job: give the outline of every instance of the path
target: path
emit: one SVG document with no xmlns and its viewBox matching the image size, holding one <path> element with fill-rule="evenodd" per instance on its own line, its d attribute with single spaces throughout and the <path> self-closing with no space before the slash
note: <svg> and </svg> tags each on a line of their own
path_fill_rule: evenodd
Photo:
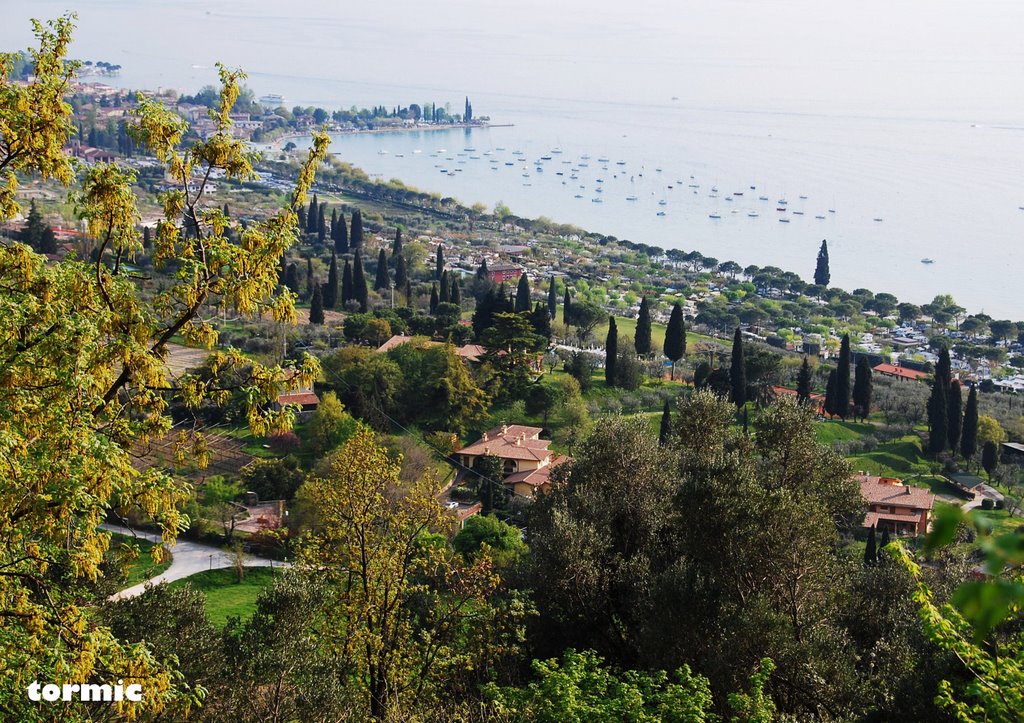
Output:
<svg viewBox="0 0 1024 723">
<path fill-rule="evenodd" d="M 162 573 L 148 580 L 114 594 L 110 599 L 114 600 L 137 596 L 143 592 L 148 583 L 156 584 L 182 579 L 203 571 L 233 567 L 233 562 L 230 556 L 220 548 L 186 540 L 178 539 L 172 550 L 172 564 Z M 156 534 L 133 530 L 127 527 L 105 523 L 100 526 L 104 530 L 155 542 L 160 542 L 160 536 Z M 286 567 L 290 564 L 246 554 L 245 567 L 270 567 L 277 566 Z"/>
</svg>

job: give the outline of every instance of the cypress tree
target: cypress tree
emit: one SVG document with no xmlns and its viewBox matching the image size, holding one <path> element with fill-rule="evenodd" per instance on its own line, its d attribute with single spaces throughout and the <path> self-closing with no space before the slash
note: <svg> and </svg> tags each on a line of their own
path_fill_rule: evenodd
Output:
<svg viewBox="0 0 1024 723">
<path fill-rule="evenodd" d="M 364 272 L 360 251 L 357 249 L 354 257 L 353 268 L 353 291 L 354 299 L 358 301 L 360 306 L 360 313 L 366 313 L 368 310 L 368 287 Z"/>
<path fill-rule="evenodd" d="M 401 228 L 396 228 L 392 251 L 392 256 L 396 256 L 402 253 L 403 246 L 402 239 Z"/>
<path fill-rule="evenodd" d="M 547 304 L 549 313 L 552 320 L 556 319 L 557 311 L 557 292 L 556 287 L 555 278 L 552 274 L 549 281 L 548 300 Z"/>
<path fill-rule="evenodd" d="M 730 374 L 731 394 L 731 401 L 739 408 L 745 405 L 747 396 L 744 352 L 741 328 L 736 327 L 734 334 L 731 356 Z"/>
<path fill-rule="evenodd" d="M 326 203 L 320 205 L 318 209 L 317 231 L 318 243 L 324 243 L 327 234 L 327 230 L 325 212 Z"/>
<path fill-rule="evenodd" d="M 482 280 L 486 280 L 489 276 L 489 272 L 486 261 L 486 258 L 484 258 L 481 263 L 477 270 L 476 274 L 476 278 Z"/>
<path fill-rule="evenodd" d="M 311 300 L 313 295 L 314 287 L 317 283 L 313 276 L 313 272 L 312 257 L 307 257 L 307 266 L 306 275 L 307 279 L 306 292 L 306 296 L 307 300 Z"/>
<path fill-rule="evenodd" d="M 459 282 L 459 277 L 455 276 L 452 280 L 449 302 L 461 306 L 462 297 L 461 296 L 461 288 Z"/>
<path fill-rule="evenodd" d="M 947 399 L 947 439 L 949 447 L 953 454 L 957 453 L 962 431 L 963 410 L 961 386 L 958 380 L 953 380 L 950 384 Z"/>
<path fill-rule="evenodd" d="M 530 311 L 532 308 L 528 275 L 524 272 L 519 278 L 516 294 L 515 307 L 516 312 Z"/>
<path fill-rule="evenodd" d="M 977 389 L 972 383 L 964 411 L 960 441 L 960 452 L 964 459 L 969 462 L 973 458 L 977 451 L 978 409 Z"/>
<path fill-rule="evenodd" d="M 408 277 L 406 261 L 403 253 L 399 253 L 392 256 L 395 268 L 395 284 L 396 288 L 404 288 L 408 281 Z"/>
<path fill-rule="evenodd" d="M 329 236 L 332 241 L 336 243 L 337 239 L 338 229 L 337 214 L 337 210 L 332 208 L 332 213 L 330 221 Z"/>
<path fill-rule="evenodd" d="M 374 288 L 374 290 L 379 291 L 390 288 L 390 282 L 386 252 L 382 247 L 379 251 Z"/>
<path fill-rule="evenodd" d="M 529 317 L 535 333 L 547 342 L 551 339 L 551 321 L 546 306 L 540 302 L 537 302 Z"/>
<path fill-rule="evenodd" d="M 338 291 L 338 279 L 337 256 L 332 251 L 331 263 L 329 268 L 328 279 L 323 296 L 323 301 L 325 308 L 332 309 L 336 308 Z"/>
<path fill-rule="evenodd" d="M 436 283 L 432 283 L 431 288 L 431 292 L 429 304 L 429 310 L 431 314 L 434 314 L 439 303 L 439 297 L 437 285 Z"/>
<path fill-rule="evenodd" d="M 617 327 L 614 316 L 609 316 L 609 326 L 607 335 L 605 348 L 606 352 L 605 357 L 605 372 L 606 384 L 611 387 L 615 386 L 616 380 L 616 367 L 618 350 L 617 347 Z"/>
<path fill-rule="evenodd" d="M 449 303 L 450 299 L 450 284 L 448 272 L 446 270 L 442 272 L 439 284 L 439 295 L 438 293 L 439 303 Z"/>
<path fill-rule="evenodd" d="M 870 566 L 875 564 L 877 560 L 876 531 L 875 527 L 873 524 L 870 528 L 864 555 L 864 561 L 866 565 Z"/>
<path fill-rule="evenodd" d="M 818 253 L 816 266 L 814 274 L 814 284 L 822 286 L 828 286 L 830 279 L 829 256 L 828 252 L 827 241 L 823 240 Z"/>
<path fill-rule="evenodd" d="M 307 216 L 306 207 L 301 206 L 296 210 L 297 218 L 297 230 L 301 239 L 301 235 L 305 234 L 307 227 Z"/>
<path fill-rule="evenodd" d="M 492 325 L 493 320 L 493 316 L 496 310 L 496 291 L 491 287 L 477 303 L 472 318 L 472 324 L 475 336 L 478 338 Z"/>
<path fill-rule="evenodd" d="M 659 445 L 664 446 L 668 444 L 671 432 L 671 416 L 670 407 L 668 399 L 664 399 L 663 412 L 661 418 L 659 434 Z"/>
<path fill-rule="evenodd" d="M 831 417 L 837 416 L 836 401 L 836 397 L 837 377 L 836 370 L 832 369 L 829 373 L 826 388 L 826 393 L 824 407 L 826 413 Z"/>
<path fill-rule="evenodd" d="M 810 403 L 810 398 L 812 391 L 812 373 L 807 356 L 804 356 L 798 376 L 797 383 L 797 398 L 799 403 L 806 404 Z"/>
<path fill-rule="evenodd" d="M 928 401 L 927 411 L 929 427 L 929 440 L 928 451 L 934 455 L 938 455 L 947 447 L 949 436 L 949 392 L 951 376 L 951 362 L 948 350 L 944 349 L 940 352 L 939 359 L 935 371 L 931 394 Z"/>
<path fill-rule="evenodd" d="M 310 201 L 306 216 L 306 233 L 316 233 L 319 217 L 318 202 L 318 198 L 315 193 L 314 196 Z"/>
<path fill-rule="evenodd" d="M 439 244 L 436 253 L 436 267 L 435 274 L 438 281 L 441 277 L 444 270 L 445 262 L 444 260 L 443 245 Z"/>
<path fill-rule="evenodd" d="M 665 355 L 671 362 L 670 379 L 674 380 L 674 365 L 684 356 L 686 349 L 686 332 L 681 305 L 677 302 L 673 306 L 667 327 L 663 350 Z"/>
<path fill-rule="evenodd" d="M 567 326 L 572 324 L 573 317 L 572 316 L 572 303 L 568 287 L 565 288 L 563 302 L 563 323 Z"/>
<path fill-rule="evenodd" d="M 988 475 L 990 480 L 998 466 L 998 448 L 994 441 L 987 440 L 982 449 L 982 465 Z"/>
<path fill-rule="evenodd" d="M 231 216 L 229 206 L 227 202 L 226 201 L 223 205 L 222 211 L 225 218 L 230 218 Z"/>
<path fill-rule="evenodd" d="M 311 299 L 311 303 L 309 316 L 311 324 L 323 324 L 325 319 L 324 314 L 323 296 L 320 284 L 314 282 L 314 288 Z"/>
<path fill-rule="evenodd" d="M 878 547 L 878 552 L 876 556 L 877 561 L 883 561 L 882 552 L 890 543 L 890 536 L 888 527 L 884 527 L 883 530 L 880 543 Z"/>
<path fill-rule="evenodd" d="M 297 271 L 297 265 L 293 262 L 288 265 L 286 275 L 286 281 L 285 285 L 297 296 L 299 292 L 299 283 Z"/>
<path fill-rule="evenodd" d="M 334 238 L 335 246 L 335 251 L 340 254 L 346 254 L 349 250 L 349 237 L 344 212 L 338 215 L 337 233 Z"/>
<path fill-rule="evenodd" d="M 855 414 L 859 414 L 863 422 L 870 413 L 872 390 L 872 372 L 867 357 L 861 355 L 855 369 L 855 378 L 853 390 L 853 399 Z"/>
<path fill-rule="evenodd" d="M 842 338 L 837 368 L 836 401 L 836 412 L 844 421 L 849 413 L 850 401 L 850 381 L 851 353 L 849 335 L 845 333 Z"/>
<path fill-rule="evenodd" d="M 20 236 L 20 240 L 38 252 L 42 253 L 43 238 L 46 225 L 34 199 L 30 200 L 30 207 L 25 226 Z"/>
<path fill-rule="evenodd" d="M 347 307 L 347 303 L 354 298 L 353 285 L 352 268 L 350 263 L 347 259 L 343 269 L 341 294 L 342 308 Z"/>
<path fill-rule="evenodd" d="M 352 214 L 350 239 L 349 244 L 352 249 L 358 249 L 362 247 L 363 243 L 363 227 L 361 215 L 361 210 L 355 209 Z"/>
<path fill-rule="evenodd" d="M 650 312 L 648 299 L 645 295 L 641 301 L 638 314 L 634 344 L 637 353 L 641 356 L 645 356 L 651 352 L 652 340 L 652 323 Z"/>
</svg>

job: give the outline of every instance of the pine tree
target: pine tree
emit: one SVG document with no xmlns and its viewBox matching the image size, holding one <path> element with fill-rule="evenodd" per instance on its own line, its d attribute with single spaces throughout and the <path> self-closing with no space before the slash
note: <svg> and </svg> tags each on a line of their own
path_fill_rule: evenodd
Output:
<svg viewBox="0 0 1024 723">
<path fill-rule="evenodd" d="M 955 456 L 958 449 L 962 432 L 963 410 L 961 386 L 958 380 L 953 380 L 950 384 L 947 399 L 947 439 L 949 448 Z"/>
<path fill-rule="evenodd" d="M 670 379 L 674 380 L 674 365 L 684 356 L 686 349 L 686 330 L 681 307 L 677 301 L 673 306 L 667 327 L 663 350 L 665 355 L 671 362 Z"/>
<path fill-rule="evenodd" d="M 746 379 L 746 374 L 742 333 L 740 328 L 736 327 L 734 334 L 733 343 L 731 354 L 730 376 L 731 392 L 730 397 L 732 402 L 739 408 L 743 407 L 746 403 L 747 396 Z"/>
<path fill-rule="evenodd" d="M 345 254 L 349 252 L 349 238 L 346 220 L 343 212 L 338 215 L 337 233 L 334 238 L 335 251 L 339 254 Z"/>
<path fill-rule="evenodd" d="M 797 398 L 799 403 L 806 404 L 810 403 L 810 398 L 812 391 L 812 373 L 807 356 L 804 356 L 798 376 L 797 383 Z"/>
<path fill-rule="evenodd" d="M 459 282 L 459 277 L 455 276 L 452 280 L 449 302 L 461 306 L 462 297 L 461 292 L 461 288 Z"/>
<path fill-rule="evenodd" d="M 34 199 L 30 200 L 30 207 L 25 227 L 21 234 L 20 240 L 38 252 L 42 253 L 43 238 L 46 226 L 41 213 L 38 209 Z"/>
<path fill-rule="evenodd" d="M 307 282 L 306 289 L 306 299 L 311 301 L 316 281 L 313 276 L 313 270 L 312 257 L 307 257 L 307 261 L 306 278 Z"/>
<path fill-rule="evenodd" d="M 529 279 L 525 271 L 519 278 L 516 294 L 515 311 L 518 312 L 530 311 L 532 308 Z"/>
<path fill-rule="evenodd" d="M 855 412 L 864 420 L 870 415 L 872 392 L 872 372 L 866 356 L 860 356 L 855 369 L 855 378 L 853 390 L 853 400 Z"/>
<path fill-rule="evenodd" d="M 573 320 L 572 311 L 572 304 L 569 289 L 566 287 L 563 300 L 563 323 L 567 326 L 571 325 Z"/>
<path fill-rule="evenodd" d="M 429 304 L 429 310 L 430 314 L 434 314 L 439 303 L 439 297 L 437 285 L 436 283 L 432 283 L 431 288 L 431 292 Z"/>
<path fill-rule="evenodd" d="M 354 257 L 353 268 L 353 289 L 354 299 L 358 301 L 360 306 L 360 313 L 366 313 L 368 310 L 368 287 L 364 272 L 360 251 L 357 249 Z"/>
<path fill-rule="evenodd" d="M 327 234 L 326 216 L 325 214 L 326 202 L 318 207 L 317 233 L 318 243 L 323 244 L 326 238 Z"/>
<path fill-rule="evenodd" d="M 336 308 L 338 293 L 338 277 L 337 258 L 336 254 L 332 252 L 330 267 L 329 266 L 328 280 L 323 295 L 323 301 L 325 308 L 330 309 Z"/>
<path fill-rule="evenodd" d="M 851 353 L 849 335 L 844 333 L 841 342 L 839 357 L 837 363 L 836 406 L 836 412 L 844 421 L 849 413 L 851 396 L 850 389 Z"/>
<path fill-rule="evenodd" d="M 557 311 L 557 292 L 556 288 L 555 277 L 552 275 L 549 282 L 548 299 L 547 304 L 549 313 L 552 320 L 556 319 Z"/>
<path fill-rule="evenodd" d="M 408 280 L 407 266 L 405 257 L 403 253 L 392 254 L 392 259 L 394 263 L 395 271 L 395 284 L 396 288 L 404 288 Z"/>
<path fill-rule="evenodd" d="M 347 308 L 348 302 L 354 298 L 352 268 L 350 263 L 347 259 L 343 268 L 342 281 L 342 289 L 341 293 L 342 307 Z"/>
<path fill-rule="evenodd" d="M 312 295 L 309 316 L 311 324 L 323 324 L 325 319 L 324 314 L 324 307 L 323 296 L 320 284 L 315 283 Z"/>
<path fill-rule="evenodd" d="M 436 264 L 435 276 L 437 280 L 440 280 L 445 267 L 445 263 L 443 250 L 443 246 L 439 244 L 436 253 Z"/>
<path fill-rule="evenodd" d="M 379 252 L 374 286 L 374 290 L 378 291 L 387 290 L 390 286 L 390 282 L 386 252 L 382 247 Z"/>
<path fill-rule="evenodd" d="M 814 274 L 814 284 L 821 286 L 828 286 L 830 279 L 829 256 L 828 252 L 827 241 L 823 240 L 818 254 L 816 268 Z"/>
<path fill-rule="evenodd" d="M 614 316 L 609 316 L 609 326 L 606 339 L 605 352 L 605 376 L 607 386 L 614 387 L 616 383 L 616 368 L 618 351 L 617 344 L 617 327 Z"/>
<path fill-rule="evenodd" d="M 652 323 L 650 312 L 648 299 L 645 295 L 641 301 L 638 314 L 636 328 L 634 343 L 637 354 L 644 356 L 651 352 L 652 342 Z"/>
<path fill-rule="evenodd" d="M 836 370 L 832 369 L 829 373 L 826 388 L 826 393 L 824 407 L 826 413 L 831 417 L 837 416 L 836 394 L 837 380 Z"/>
<path fill-rule="evenodd" d="M 286 285 L 292 293 L 293 293 L 297 296 L 299 292 L 299 282 L 297 270 L 297 265 L 293 262 L 288 265 L 286 275 Z"/>
<path fill-rule="evenodd" d="M 363 225 L 360 209 L 355 209 L 352 214 L 351 225 L 351 230 L 349 244 L 352 249 L 358 249 L 362 247 L 363 243 Z"/>
<path fill-rule="evenodd" d="M 970 463 L 977 451 L 978 409 L 978 401 L 976 388 L 972 383 L 964 411 L 960 442 L 960 452 L 964 459 Z"/>
<path fill-rule="evenodd" d="M 446 270 L 442 272 L 439 284 L 439 294 L 438 292 L 439 303 L 448 303 L 450 300 L 450 284 L 448 271 Z"/>
<path fill-rule="evenodd" d="M 391 251 L 393 257 L 398 255 L 402 253 L 403 247 L 401 228 L 396 228 L 394 241 L 393 242 L 392 253 Z"/>
<path fill-rule="evenodd" d="M 671 418 L 670 405 L 668 399 L 664 399 L 663 412 L 661 418 L 659 433 L 659 444 L 663 446 L 667 445 L 669 441 L 671 432 Z"/>
<path fill-rule="evenodd" d="M 870 528 L 864 555 L 864 559 L 865 565 L 871 566 L 875 564 L 877 560 L 876 529 L 873 524 Z"/>
</svg>

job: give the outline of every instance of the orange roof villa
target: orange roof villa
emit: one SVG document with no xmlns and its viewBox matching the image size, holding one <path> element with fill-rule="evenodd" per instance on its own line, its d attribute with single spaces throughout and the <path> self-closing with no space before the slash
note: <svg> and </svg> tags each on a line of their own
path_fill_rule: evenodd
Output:
<svg viewBox="0 0 1024 723">
<path fill-rule="evenodd" d="M 473 468 L 477 460 L 484 456 L 494 456 L 503 461 L 504 485 L 517 495 L 531 496 L 538 491 L 547 492 L 550 488 L 549 476 L 552 468 L 567 460 L 566 456 L 554 455 L 548 448 L 550 441 L 540 439 L 541 428 L 519 425 L 504 425 L 484 432 L 480 439 L 456 452 L 461 463 L 466 467 Z"/>
<path fill-rule="evenodd" d="M 861 486 L 861 493 L 867 504 L 868 510 L 863 523 L 864 527 L 875 527 L 879 530 L 888 529 L 895 535 L 916 535 L 925 534 L 929 529 L 935 496 L 927 490 L 906 485 L 899 479 L 869 475 L 863 472 L 853 477 Z"/>
</svg>

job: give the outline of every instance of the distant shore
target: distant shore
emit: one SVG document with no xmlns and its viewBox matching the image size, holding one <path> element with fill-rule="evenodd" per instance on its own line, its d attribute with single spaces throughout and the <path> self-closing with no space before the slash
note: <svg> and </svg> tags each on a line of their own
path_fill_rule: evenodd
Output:
<svg viewBox="0 0 1024 723">
<path fill-rule="evenodd" d="M 501 124 L 480 123 L 453 123 L 441 125 L 424 125 L 362 129 L 349 129 L 328 131 L 329 136 L 420 132 L 432 132 L 455 129 L 494 128 L 513 127 L 510 123 Z M 311 137 L 312 131 L 288 133 L 269 143 L 252 144 L 261 150 L 280 151 L 291 139 Z"/>
</svg>

